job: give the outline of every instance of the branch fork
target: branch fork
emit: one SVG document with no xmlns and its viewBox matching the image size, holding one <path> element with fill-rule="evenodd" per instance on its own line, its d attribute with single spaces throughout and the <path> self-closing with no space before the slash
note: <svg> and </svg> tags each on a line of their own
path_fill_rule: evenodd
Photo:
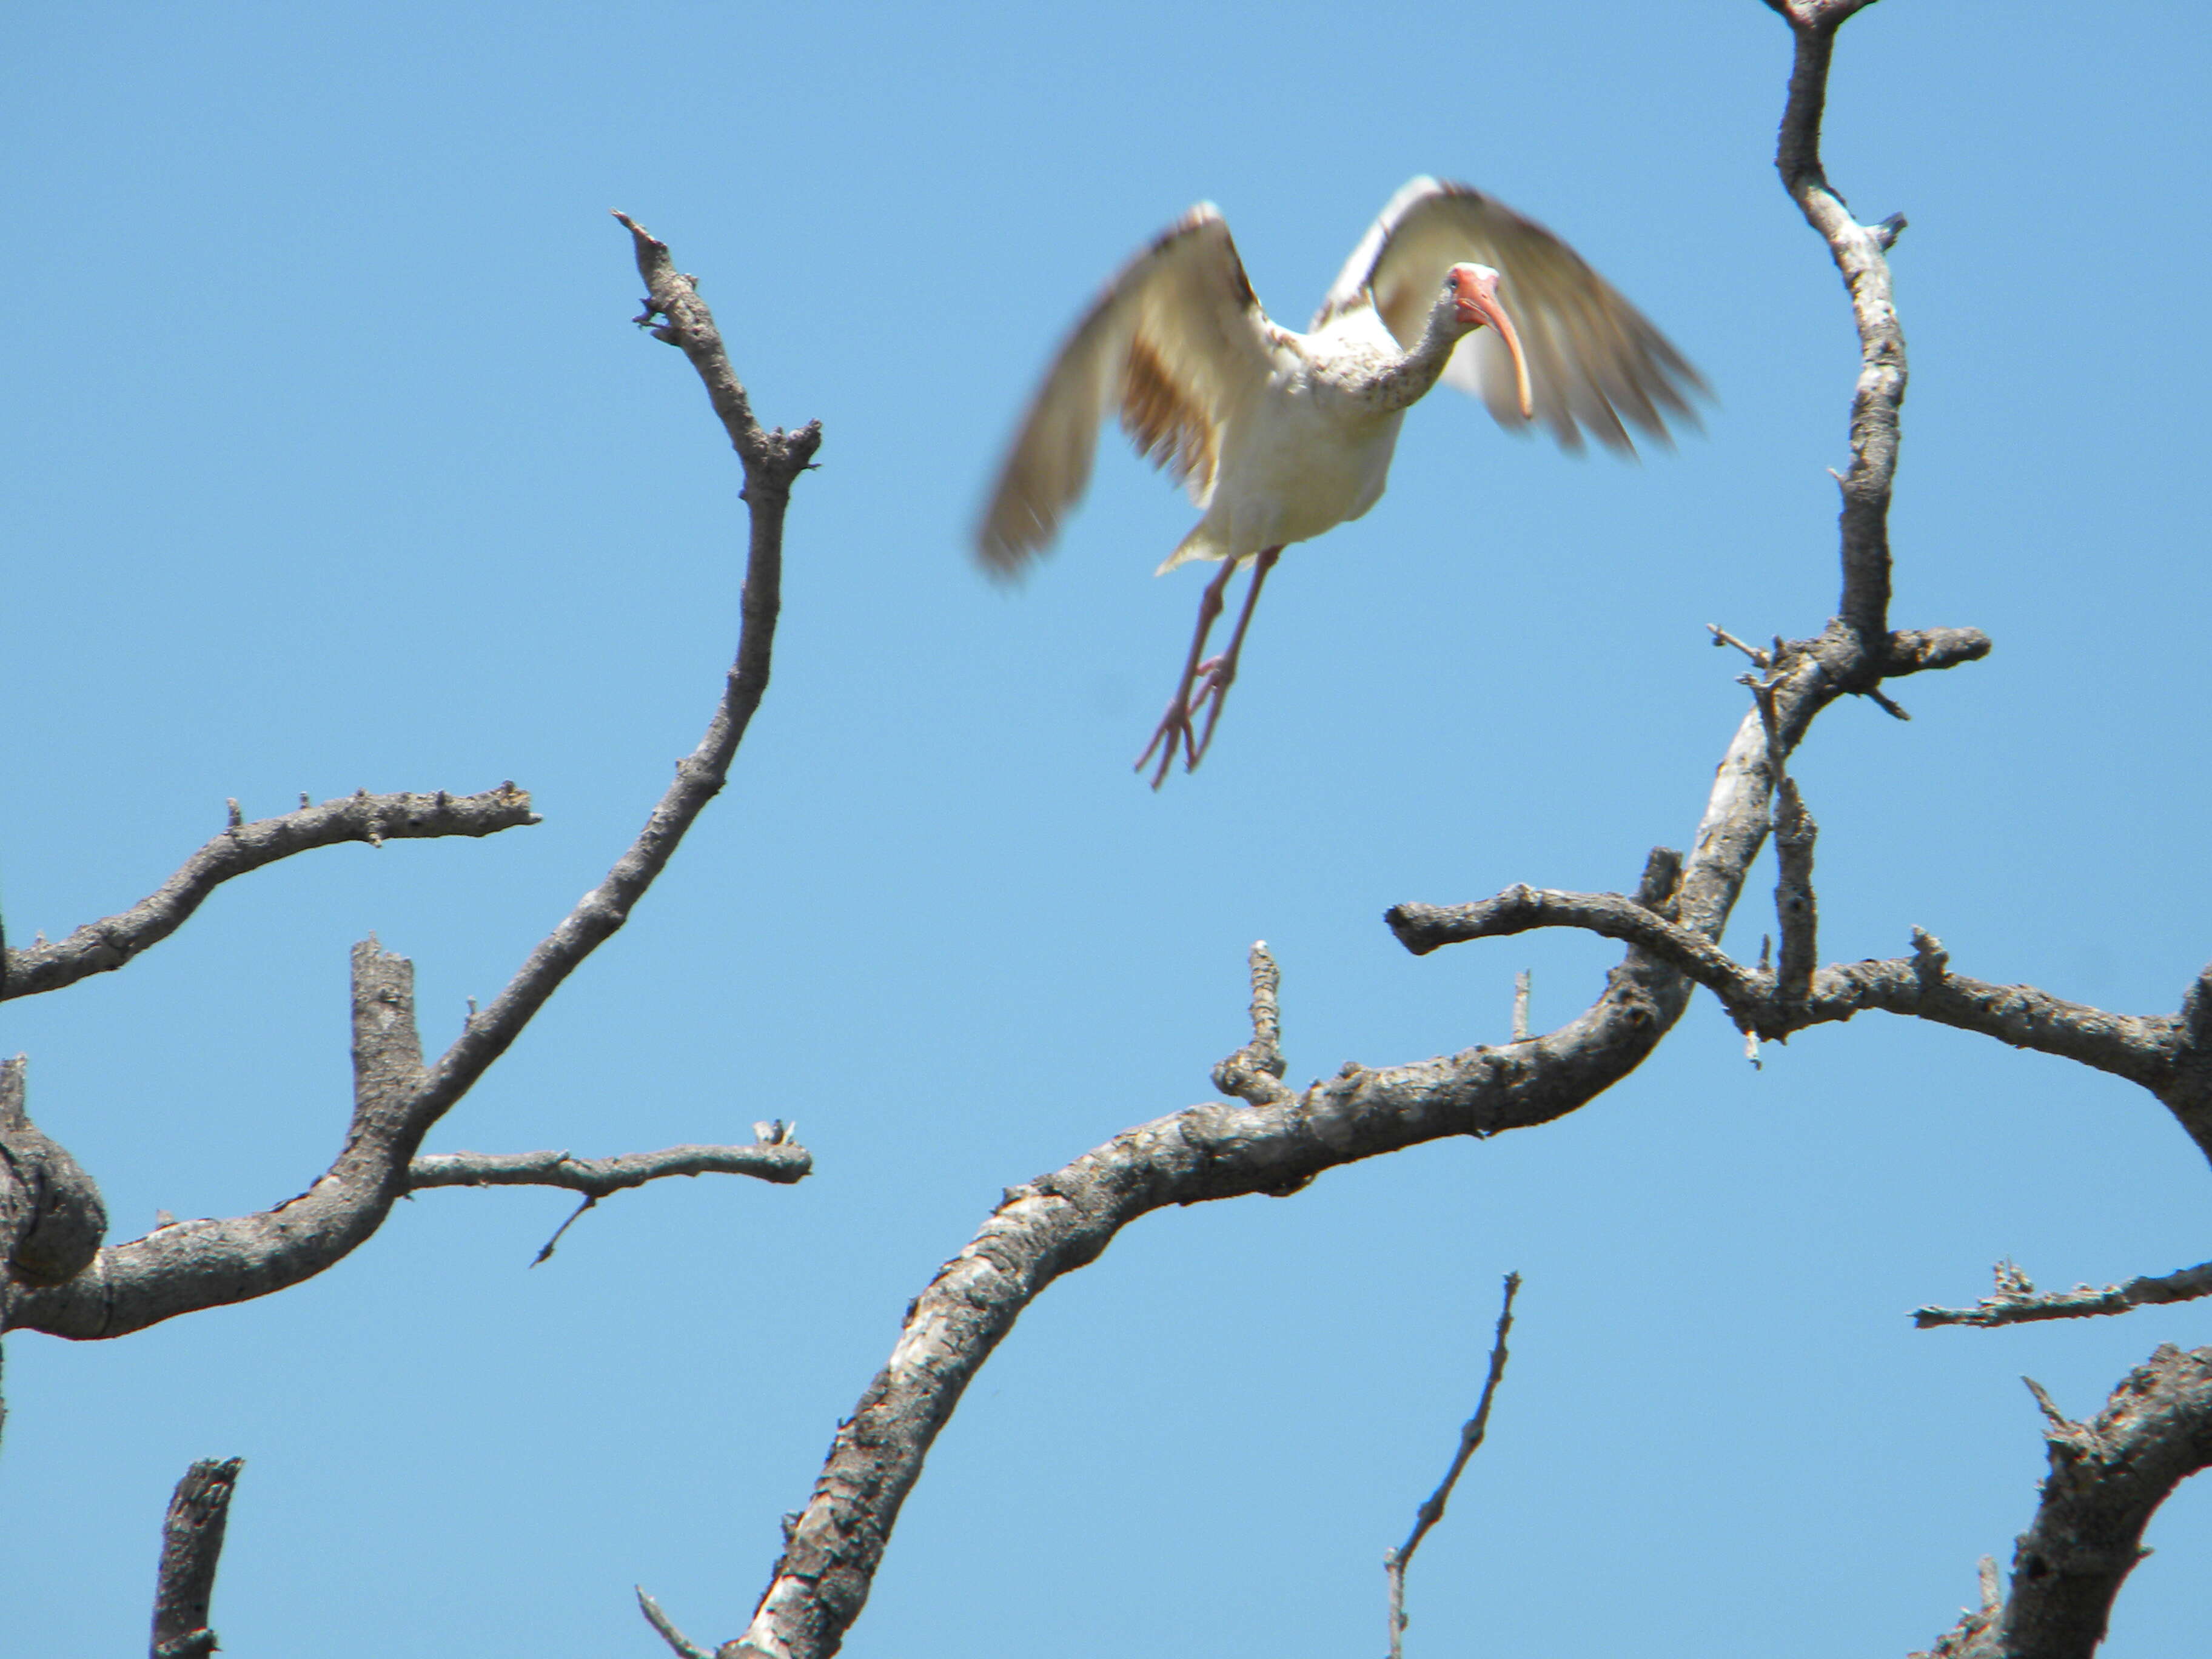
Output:
<svg viewBox="0 0 2212 1659">
<path fill-rule="evenodd" d="M 161 1226 L 141 1239 L 106 1248 L 62 1283 L 15 1285 L 0 1310 L 0 1324 L 83 1340 L 116 1337 L 173 1316 L 274 1292 L 320 1273 L 374 1234 L 398 1199 L 422 1186 L 544 1183 L 583 1193 L 586 1206 L 610 1192 L 669 1175 L 731 1171 L 785 1182 L 805 1176 L 811 1161 L 780 1126 L 753 1147 L 685 1147 L 610 1160 L 578 1160 L 562 1153 L 417 1158 L 423 1138 L 515 1041 L 568 975 L 625 922 L 724 781 L 769 682 L 780 599 L 782 526 L 792 483 L 820 444 L 818 422 L 791 434 L 762 431 L 694 283 L 675 271 L 666 246 L 620 215 L 630 233 L 652 307 L 700 376 L 745 471 L 750 531 L 737 653 L 707 729 L 623 856 L 532 951 L 492 1004 L 472 1012 L 452 1047 L 426 1065 L 416 1030 L 411 964 L 369 939 L 353 951 L 354 1107 L 344 1145 L 332 1165 L 304 1193 L 257 1215 Z M 251 824 L 232 806 L 224 829 L 160 890 L 133 910 L 7 959 L 6 995 L 32 994 L 118 965 L 174 930 L 219 882 L 311 846 L 410 836 L 486 833 L 536 821 L 528 795 L 510 783 L 481 795 L 354 796 Z"/>
<path fill-rule="evenodd" d="M 1216 1089 L 1255 1105 L 1278 1105 L 1296 1100 L 1296 1092 L 1280 1082 L 1287 1066 L 1281 1050 L 1279 1000 L 1279 971 L 1264 940 L 1255 942 L 1248 956 L 1253 999 L 1249 1009 L 1253 1040 L 1214 1066 L 1211 1077 Z"/>
</svg>

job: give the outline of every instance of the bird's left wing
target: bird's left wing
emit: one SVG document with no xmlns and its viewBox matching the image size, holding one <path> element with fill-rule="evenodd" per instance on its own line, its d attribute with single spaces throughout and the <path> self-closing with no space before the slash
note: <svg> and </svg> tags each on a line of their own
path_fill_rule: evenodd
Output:
<svg viewBox="0 0 2212 1659">
<path fill-rule="evenodd" d="M 1706 389 L 1698 372 L 1648 319 L 1553 233 L 1471 187 L 1418 177 L 1397 192 L 1355 249 L 1323 303 L 1314 327 L 1371 299 L 1386 327 L 1408 349 L 1418 342 L 1449 267 L 1466 261 L 1499 270 L 1498 300 L 1517 328 L 1528 360 L 1534 415 L 1564 447 L 1578 449 L 1583 428 L 1611 448 L 1632 451 L 1627 424 L 1665 442 L 1668 419 L 1696 424 L 1687 398 Z M 1493 331 L 1481 330 L 1462 340 L 1444 372 L 1445 380 L 1483 398 L 1495 419 L 1511 429 L 1523 426 L 1510 359 Z"/>
<path fill-rule="evenodd" d="M 1116 274 L 1063 344 L 1021 420 L 976 530 L 978 557 L 994 573 L 1011 574 L 1046 549 L 1087 484 L 1102 418 L 1115 410 L 1139 450 L 1182 483 L 1202 506 L 1211 495 L 1225 429 L 1246 400 L 1265 386 L 1271 366 L 1267 323 L 1222 217 L 1211 204 L 1195 206 Z"/>
</svg>

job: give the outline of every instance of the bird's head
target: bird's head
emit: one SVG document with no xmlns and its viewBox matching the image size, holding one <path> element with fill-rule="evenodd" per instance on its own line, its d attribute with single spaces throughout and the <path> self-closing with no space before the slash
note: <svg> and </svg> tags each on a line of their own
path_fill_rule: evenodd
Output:
<svg viewBox="0 0 2212 1659">
<path fill-rule="evenodd" d="M 1452 265 L 1444 280 L 1443 298 L 1450 303 L 1456 320 L 1469 332 L 1486 325 L 1494 328 L 1508 351 L 1513 362 L 1520 410 L 1523 419 L 1533 418 L 1533 403 L 1529 375 L 1516 330 L 1497 294 L 1501 274 L 1493 268 L 1477 264 L 1463 263 Z"/>
</svg>

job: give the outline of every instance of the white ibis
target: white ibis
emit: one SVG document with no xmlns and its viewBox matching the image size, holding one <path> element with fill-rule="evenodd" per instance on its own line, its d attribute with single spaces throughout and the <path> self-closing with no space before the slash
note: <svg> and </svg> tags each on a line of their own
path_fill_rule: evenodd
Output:
<svg viewBox="0 0 2212 1659">
<path fill-rule="evenodd" d="M 1304 335 L 1273 324 L 1261 308 L 1219 211 L 1198 204 L 1115 275 L 1054 359 L 1016 434 L 977 531 L 978 556 L 994 574 L 1010 574 L 1048 546 L 1087 483 L 1102 416 L 1114 410 L 1139 450 L 1183 484 L 1205 514 L 1158 569 L 1199 559 L 1223 563 L 1203 595 L 1194 635 L 1176 694 L 1137 767 L 1158 755 L 1157 789 L 1181 750 L 1192 769 L 1210 744 L 1261 586 L 1284 548 L 1364 514 L 1382 495 L 1403 412 L 1442 379 L 1482 398 L 1498 423 L 1514 430 L 1538 420 L 1568 449 L 1579 448 L 1583 428 L 1615 450 L 1632 451 L 1628 424 L 1665 441 L 1668 416 L 1694 421 L 1684 393 L 1704 389 L 1697 372 L 1650 323 L 1554 234 L 1470 187 L 1419 177 L 1396 193 L 1354 250 Z M 1233 571 L 1249 563 L 1252 580 L 1226 651 L 1207 660 L 1204 648 Z"/>
</svg>

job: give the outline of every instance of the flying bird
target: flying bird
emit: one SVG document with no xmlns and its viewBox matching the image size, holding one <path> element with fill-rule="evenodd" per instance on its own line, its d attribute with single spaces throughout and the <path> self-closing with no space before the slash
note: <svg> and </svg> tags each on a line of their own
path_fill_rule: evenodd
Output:
<svg viewBox="0 0 2212 1659">
<path fill-rule="evenodd" d="M 1583 428 L 1611 448 L 1631 452 L 1630 425 L 1665 442 L 1668 417 L 1695 423 L 1685 394 L 1705 390 L 1698 374 L 1641 313 L 1554 234 L 1472 187 L 1421 177 L 1400 190 L 1358 244 L 1304 334 L 1275 325 L 1261 308 L 1219 210 L 1199 204 L 1123 267 L 1076 326 L 1048 370 L 1015 434 L 975 533 L 978 556 L 994 574 L 1012 574 L 1048 548 L 1088 483 L 1102 417 L 1115 411 L 1139 452 L 1184 486 L 1204 515 L 1158 569 L 1211 559 L 1223 567 L 1206 588 L 1179 684 L 1136 769 L 1158 757 L 1152 787 L 1163 783 L 1179 750 L 1193 769 L 1210 744 L 1261 587 L 1284 549 L 1365 514 L 1382 495 L 1403 412 L 1442 379 L 1480 398 L 1509 430 L 1540 422 L 1565 448 L 1579 449 Z M 1226 649 L 1209 659 L 1204 653 L 1232 573 L 1249 564 L 1251 580 Z"/>
</svg>

